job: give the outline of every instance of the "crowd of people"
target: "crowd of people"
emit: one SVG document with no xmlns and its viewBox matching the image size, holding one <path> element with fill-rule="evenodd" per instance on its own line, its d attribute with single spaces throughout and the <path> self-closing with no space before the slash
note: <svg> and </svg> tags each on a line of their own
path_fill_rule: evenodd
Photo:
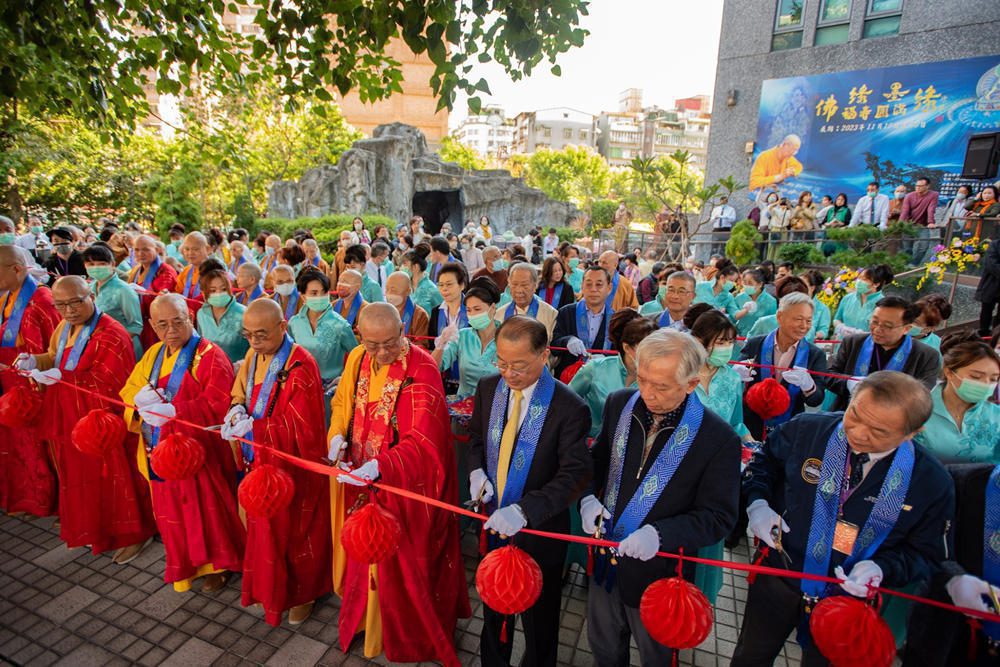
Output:
<svg viewBox="0 0 1000 667">
<path fill-rule="evenodd" d="M 818 599 L 836 594 L 867 598 L 873 587 L 913 588 L 963 607 L 989 611 L 1000 584 L 1000 425 L 998 344 L 971 332 L 938 337 L 952 310 L 938 294 L 912 302 L 885 292 L 895 278 L 887 265 L 868 266 L 833 312 L 818 296 L 825 276 L 787 264 L 736 265 L 725 257 L 681 265 L 586 250 L 535 229 L 526 243 L 497 247 L 489 219 L 434 235 L 415 217 L 395 230 L 357 218 L 326 257 L 308 229 L 284 239 L 267 232 L 171 229 L 166 243 L 139 229 L 44 227 L 34 218 L 20 237 L 9 219 L 0 217 L 0 377 L 3 393 L 42 392 L 42 418 L 27 426 L 0 425 L 0 506 L 9 513 L 58 517 L 61 540 L 128 564 L 159 534 L 166 553 L 164 580 L 179 591 L 217 592 L 240 572 L 243 606 L 260 606 L 269 624 L 302 623 L 327 593 L 340 595 L 339 642 L 343 650 L 362 640 L 365 656 L 458 665 L 453 640 L 457 619 L 471 615 L 456 514 L 390 493 L 379 493 L 379 505 L 399 518 L 404 532 L 397 553 L 374 565 L 351 560 L 341 544 L 345 522 L 380 482 L 454 505 L 465 499 L 484 513 L 486 550 L 516 544 L 534 558 L 542 572 L 542 595 L 521 617 L 526 665 L 555 665 L 567 544 L 522 532 L 526 528 L 567 534 L 578 519 L 584 534 L 616 541 L 617 548 L 594 550 L 586 630 L 596 665 L 628 665 L 630 636 L 644 665 L 669 665 L 674 652 L 652 639 L 640 619 L 639 602 L 648 584 L 674 573 L 678 564 L 660 551 L 722 558 L 724 544 L 751 539 L 759 564 L 841 579 L 839 586 L 763 575 L 751 584 L 733 665 L 770 665 L 796 628 L 806 664 L 826 664 L 811 641 L 807 617 Z M 1000 644 L 998 626 L 987 623 L 971 635 L 960 630 L 960 616 L 917 606 L 906 634 L 908 609 L 889 610 L 910 664 L 963 664 L 970 652 L 986 665 Z M 236 500 L 243 476 L 270 463 L 294 480 L 292 502 L 269 518 L 245 515 Z M 99 458 L 76 447 L 72 430 L 95 407 L 121 414 L 129 435 Z M 151 462 L 159 444 L 172 434 L 193 438 L 204 448 L 205 462 L 189 480 L 162 479 Z M 509 618 L 486 607 L 479 651 L 485 666 L 510 664 Z M 766 380 L 776 380 L 790 399 L 782 415 L 763 414 L 747 396 Z M 713 603 L 721 585 L 720 569 L 683 562 L 683 572 Z M 332 466 L 327 476 L 293 463 L 290 458 Z M 926 629 L 948 628 L 944 640 Z"/>
</svg>

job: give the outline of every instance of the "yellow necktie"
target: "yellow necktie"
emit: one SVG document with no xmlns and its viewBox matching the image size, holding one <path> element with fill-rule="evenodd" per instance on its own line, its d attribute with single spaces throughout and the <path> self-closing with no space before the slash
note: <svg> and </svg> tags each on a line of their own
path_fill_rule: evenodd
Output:
<svg viewBox="0 0 1000 667">
<path fill-rule="evenodd" d="M 498 502 L 502 499 L 510 465 L 510 461 L 519 428 L 520 415 L 523 396 L 521 391 L 515 389 L 513 406 L 510 412 L 501 438 L 497 472 L 497 494 L 496 498 Z"/>
</svg>

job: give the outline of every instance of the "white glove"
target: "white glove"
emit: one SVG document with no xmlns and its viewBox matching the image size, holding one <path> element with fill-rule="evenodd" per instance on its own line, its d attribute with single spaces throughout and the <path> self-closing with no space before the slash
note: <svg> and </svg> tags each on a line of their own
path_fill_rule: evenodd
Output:
<svg viewBox="0 0 1000 667">
<path fill-rule="evenodd" d="M 618 546 L 619 554 L 643 561 L 647 561 L 655 556 L 660 546 L 660 539 L 658 531 L 652 525 L 646 524 L 626 537 Z"/>
<path fill-rule="evenodd" d="M 150 405 L 157 403 L 163 403 L 164 397 L 160 394 L 158 390 L 147 384 L 136 394 L 133 400 L 133 404 L 140 410 Z"/>
<path fill-rule="evenodd" d="M 223 424 L 231 426 L 248 417 L 245 406 L 241 404 L 237 404 L 232 406 L 227 413 L 223 421 Z"/>
<path fill-rule="evenodd" d="M 494 497 L 494 489 L 486 474 L 482 468 L 477 468 L 470 473 L 469 480 L 470 497 L 474 500 L 479 499 L 482 504 L 490 502 Z"/>
<path fill-rule="evenodd" d="M 36 369 L 30 371 L 30 378 L 40 385 L 49 386 L 56 384 L 62 377 L 61 371 L 57 369 L 52 369 L 45 371 L 40 371 Z"/>
<path fill-rule="evenodd" d="M 754 301 L 751 300 L 746 303 L 743 307 L 747 314 L 751 314 L 756 312 L 758 308 L 758 304 Z"/>
<path fill-rule="evenodd" d="M 16 369 L 23 371 L 31 371 L 37 369 L 37 363 L 33 355 L 22 353 L 18 355 L 13 364 Z"/>
<path fill-rule="evenodd" d="M 361 480 L 355 479 L 345 474 L 339 474 L 336 478 L 338 482 L 355 486 L 366 486 L 366 482 L 374 481 L 379 477 L 378 464 L 377 459 L 372 459 L 356 469 L 350 470 L 345 464 L 341 464 L 342 469 L 349 471 L 354 477 L 361 478 Z"/>
<path fill-rule="evenodd" d="M 233 363 L 233 365 L 234 375 L 238 374 L 240 368 L 244 361 L 245 360 L 241 359 Z"/>
<path fill-rule="evenodd" d="M 575 356 L 585 356 L 588 350 L 582 340 L 576 337 L 570 337 L 566 346 L 569 353 Z"/>
<path fill-rule="evenodd" d="M 171 420 L 176 416 L 176 410 L 174 406 L 168 403 L 156 403 L 140 408 L 139 413 L 143 421 L 149 425 L 155 427 L 159 427 Z"/>
<path fill-rule="evenodd" d="M 591 494 L 584 497 L 580 502 L 580 510 L 583 532 L 588 535 L 594 535 L 597 531 L 597 522 L 599 517 L 609 520 L 612 518 L 610 513 L 594 495 Z"/>
<path fill-rule="evenodd" d="M 804 392 L 808 393 L 816 387 L 815 383 L 807 369 L 800 366 L 796 366 L 791 369 L 782 373 L 782 378 L 787 382 L 798 387 Z"/>
<path fill-rule="evenodd" d="M 254 422 L 253 418 L 247 416 L 239 419 L 234 423 L 224 423 L 221 435 L 224 440 L 233 440 L 237 438 L 243 438 L 252 430 Z"/>
<path fill-rule="evenodd" d="M 440 349 L 458 338 L 458 329 L 457 324 L 450 324 L 441 331 L 440 335 L 435 338 L 435 349 Z"/>
<path fill-rule="evenodd" d="M 347 443 L 344 437 L 340 435 L 336 435 L 329 441 L 328 456 L 329 460 L 338 463 L 347 447 Z"/>
<path fill-rule="evenodd" d="M 742 363 L 729 364 L 740 377 L 741 381 L 745 383 L 748 383 L 752 381 L 756 374 L 756 369 L 750 366 L 745 365 Z"/>
<path fill-rule="evenodd" d="M 853 379 L 853 378 L 846 381 L 847 389 L 852 396 L 862 381 L 862 379 Z"/>
<path fill-rule="evenodd" d="M 849 576 L 845 575 L 842 565 L 834 569 L 834 577 L 845 580 L 840 584 L 844 591 L 856 597 L 869 597 L 869 585 L 877 587 L 881 583 L 883 576 L 881 568 L 871 560 L 863 560 L 854 565 Z"/>
<path fill-rule="evenodd" d="M 1000 589 L 977 577 L 967 574 L 952 577 L 946 584 L 946 589 L 955 605 L 985 612 L 995 612 L 995 610 L 983 600 L 991 596 L 991 588 L 994 595 L 1000 596 Z"/>
<path fill-rule="evenodd" d="M 484 529 L 494 531 L 505 537 L 512 537 L 528 524 L 518 505 L 511 505 L 499 509 L 494 512 L 485 523 Z"/>
<path fill-rule="evenodd" d="M 787 533 L 790 529 L 786 522 L 775 512 L 771 508 L 765 500 L 759 499 L 750 504 L 747 510 L 749 527 L 753 535 L 772 548 L 776 547 L 772 531 L 779 526 L 782 531 Z"/>
</svg>

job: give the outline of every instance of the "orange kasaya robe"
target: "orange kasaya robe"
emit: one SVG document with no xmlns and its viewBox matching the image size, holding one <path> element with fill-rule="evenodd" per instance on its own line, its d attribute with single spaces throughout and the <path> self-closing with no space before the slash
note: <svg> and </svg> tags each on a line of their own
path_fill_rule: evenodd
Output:
<svg viewBox="0 0 1000 667">
<path fill-rule="evenodd" d="M 149 286 L 149 290 L 152 294 L 140 293 L 140 303 L 143 322 L 143 330 L 140 335 L 140 341 L 144 350 L 156 343 L 158 338 L 150 323 L 149 307 L 156 295 L 164 291 L 171 292 L 175 289 L 177 278 L 176 269 L 162 261 Z M 128 282 L 144 285 L 146 277 L 143 267 L 139 263 L 130 272 Z"/>
<path fill-rule="evenodd" d="M 45 388 L 43 427 L 47 439 L 52 445 L 58 472 L 59 495 L 60 537 L 71 548 L 90 545 L 94 554 L 141 543 L 153 535 L 155 530 L 148 490 L 134 463 L 138 440 L 131 434 L 100 457 L 81 452 L 72 444 L 71 433 L 77 422 L 94 409 L 104 409 L 119 415 L 123 412 L 119 405 L 103 400 L 101 396 L 114 399 L 134 366 L 134 351 L 130 335 L 121 324 L 106 314 L 102 314 L 74 368 L 68 369 L 68 362 L 83 325 L 71 329 L 62 357 L 58 356 L 58 340 L 68 324 L 62 321 L 53 333 L 47 353 L 36 358 L 39 370 L 60 368 L 62 381 Z"/>
<path fill-rule="evenodd" d="M 290 474 L 294 482 L 294 495 L 290 506 L 270 519 L 247 517 L 247 543 L 244 561 L 242 605 L 263 604 L 267 623 L 279 626 L 284 610 L 310 602 L 331 591 L 330 563 L 332 556 L 330 525 L 329 485 L 326 476 L 304 470 L 270 453 L 267 448 L 273 448 L 316 463 L 327 454 L 324 427 L 323 385 L 316 362 L 304 348 L 294 344 L 283 370 L 288 373 L 283 382 L 280 377 L 263 416 L 253 424 L 253 440 L 263 446 L 255 448 L 255 465 L 272 464 Z M 232 402 L 246 405 L 247 375 L 255 353 L 251 348 L 241 366 L 232 390 Z M 252 411 L 273 355 L 257 355 L 256 370 L 248 413 Z"/>
<path fill-rule="evenodd" d="M 403 662 L 438 661 L 448 666 L 459 665 L 452 640 L 457 620 L 471 615 L 455 514 L 386 492 L 379 492 L 378 502 L 398 518 L 403 529 L 397 553 L 373 566 L 349 560 L 339 541 L 347 507 L 352 507 L 364 489 L 331 481 L 331 502 L 333 517 L 335 591 L 343 598 L 339 618 L 340 647 L 346 652 L 356 632 L 365 631 L 365 657 L 375 657 L 384 650 L 387 660 Z M 347 457 L 355 468 L 375 457 L 383 483 L 457 505 L 457 470 L 440 372 L 429 353 L 415 345 L 408 345 L 408 350 L 391 366 L 373 370 L 362 346 L 351 353 L 333 401 L 329 436 L 354 434 Z M 393 393 L 392 384 L 398 387 L 394 406 L 382 405 L 383 396 Z M 391 413 L 389 425 L 378 439 L 380 415 Z M 367 404 L 357 411 L 356 396 L 367 393 Z"/>
<path fill-rule="evenodd" d="M 245 531 L 238 512 L 235 493 L 236 464 L 229 444 L 221 439 L 217 431 L 208 431 L 172 421 L 161 426 L 160 440 L 174 433 L 188 436 L 200 442 L 205 452 L 205 463 L 193 478 L 185 480 L 150 479 L 150 467 L 144 434 L 138 453 L 138 468 L 149 483 L 155 520 L 163 541 L 166 559 L 164 580 L 180 592 L 189 591 L 191 579 L 224 570 L 237 571 L 241 570 L 245 543 Z M 176 419 L 205 426 L 220 425 L 229 407 L 229 395 L 233 380 L 232 366 L 222 349 L 201 337 L 192 362 L 182 378 L 178 391 L 170 400 L 176 411 Z M 149 381 L 162 343 L 157 343 L 146 352 L 121 390 L 122 400 L 132 405 L 135 396 Z M 165 391 L 179 354 L 165 351 L 156 387 Z M 141 417 L 130 408 L 124 413 L 131 432 L 141 432 Z"/>
<path fill-rule="evenodd" d="M 31 427 L 11 428 L 0 425 L 0 508 L 9 512 L 25 512 L 38 516 L 47 516 L 56 512 L 57 492 L 54 463 L 39 424 Z M 13 346 L 0 346 L 0 365 L 11 366 L 20 353 L 39 354 L 46 351 L 52 333 L 61 319 L 54 307 L 50 289 L 39 285 L 25 308 Z M 0 297 L 0 339 L 6 334 L 19 290 Z M 33 383 L 11 370 L 3 370 L 0 374 L 0 391 L 7 392 L 18 386 L 27 387 Z"/>
<path fill-rule="evenodd" d="M 197 312 L 204 301 L 204 294 L 200 292 L 199 279 L 200 275 L 198 267 L 189 264 L 183 268 L 181 272 L 177 275 L 176 281 L 171 289 L 185 298 L 192 322 L 197 322 Z M 190 276 L 190 287 L 188 287 L 188 279 Z"/>
</svg>

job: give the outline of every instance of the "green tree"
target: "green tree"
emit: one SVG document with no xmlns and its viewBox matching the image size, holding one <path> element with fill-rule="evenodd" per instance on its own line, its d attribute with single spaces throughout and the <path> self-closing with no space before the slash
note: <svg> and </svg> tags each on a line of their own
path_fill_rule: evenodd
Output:
<svg viewBox="0 0 1000 667">
<path fill-rule="evenodd" d="M 548 149 L 541 149 L 530 156 L 527 161 L 525 182 L 529 185 L 540 189 L 553 199 L 572 202 L 582 209 L 588 209 L 594 200 L 607 196 L 611 181 L 610 169 L 604 159 L 594 151 L 585 147 L 569 145 L 559 151 Z"/>
<path fill-rule="evenodd" d="M 454 136 L 447 136 L 442 139 L 440 148 L 438 154 L 443 161 L 456 163 L 463 168 L 469 170 L 480 170 L 486 168 L 486 161 L 476 150 L 469 146 L 462 144 Z"/>
<path fill-rule="evenodd" d="M 733 227 L 730 236 L 725 245 L 725 255 L 739 265 L 749 264 L 758 260 L 757 246 L 762 242 L 763 238 L 752 221 L 748 220 L 738 221 Z"/>
</svg>

